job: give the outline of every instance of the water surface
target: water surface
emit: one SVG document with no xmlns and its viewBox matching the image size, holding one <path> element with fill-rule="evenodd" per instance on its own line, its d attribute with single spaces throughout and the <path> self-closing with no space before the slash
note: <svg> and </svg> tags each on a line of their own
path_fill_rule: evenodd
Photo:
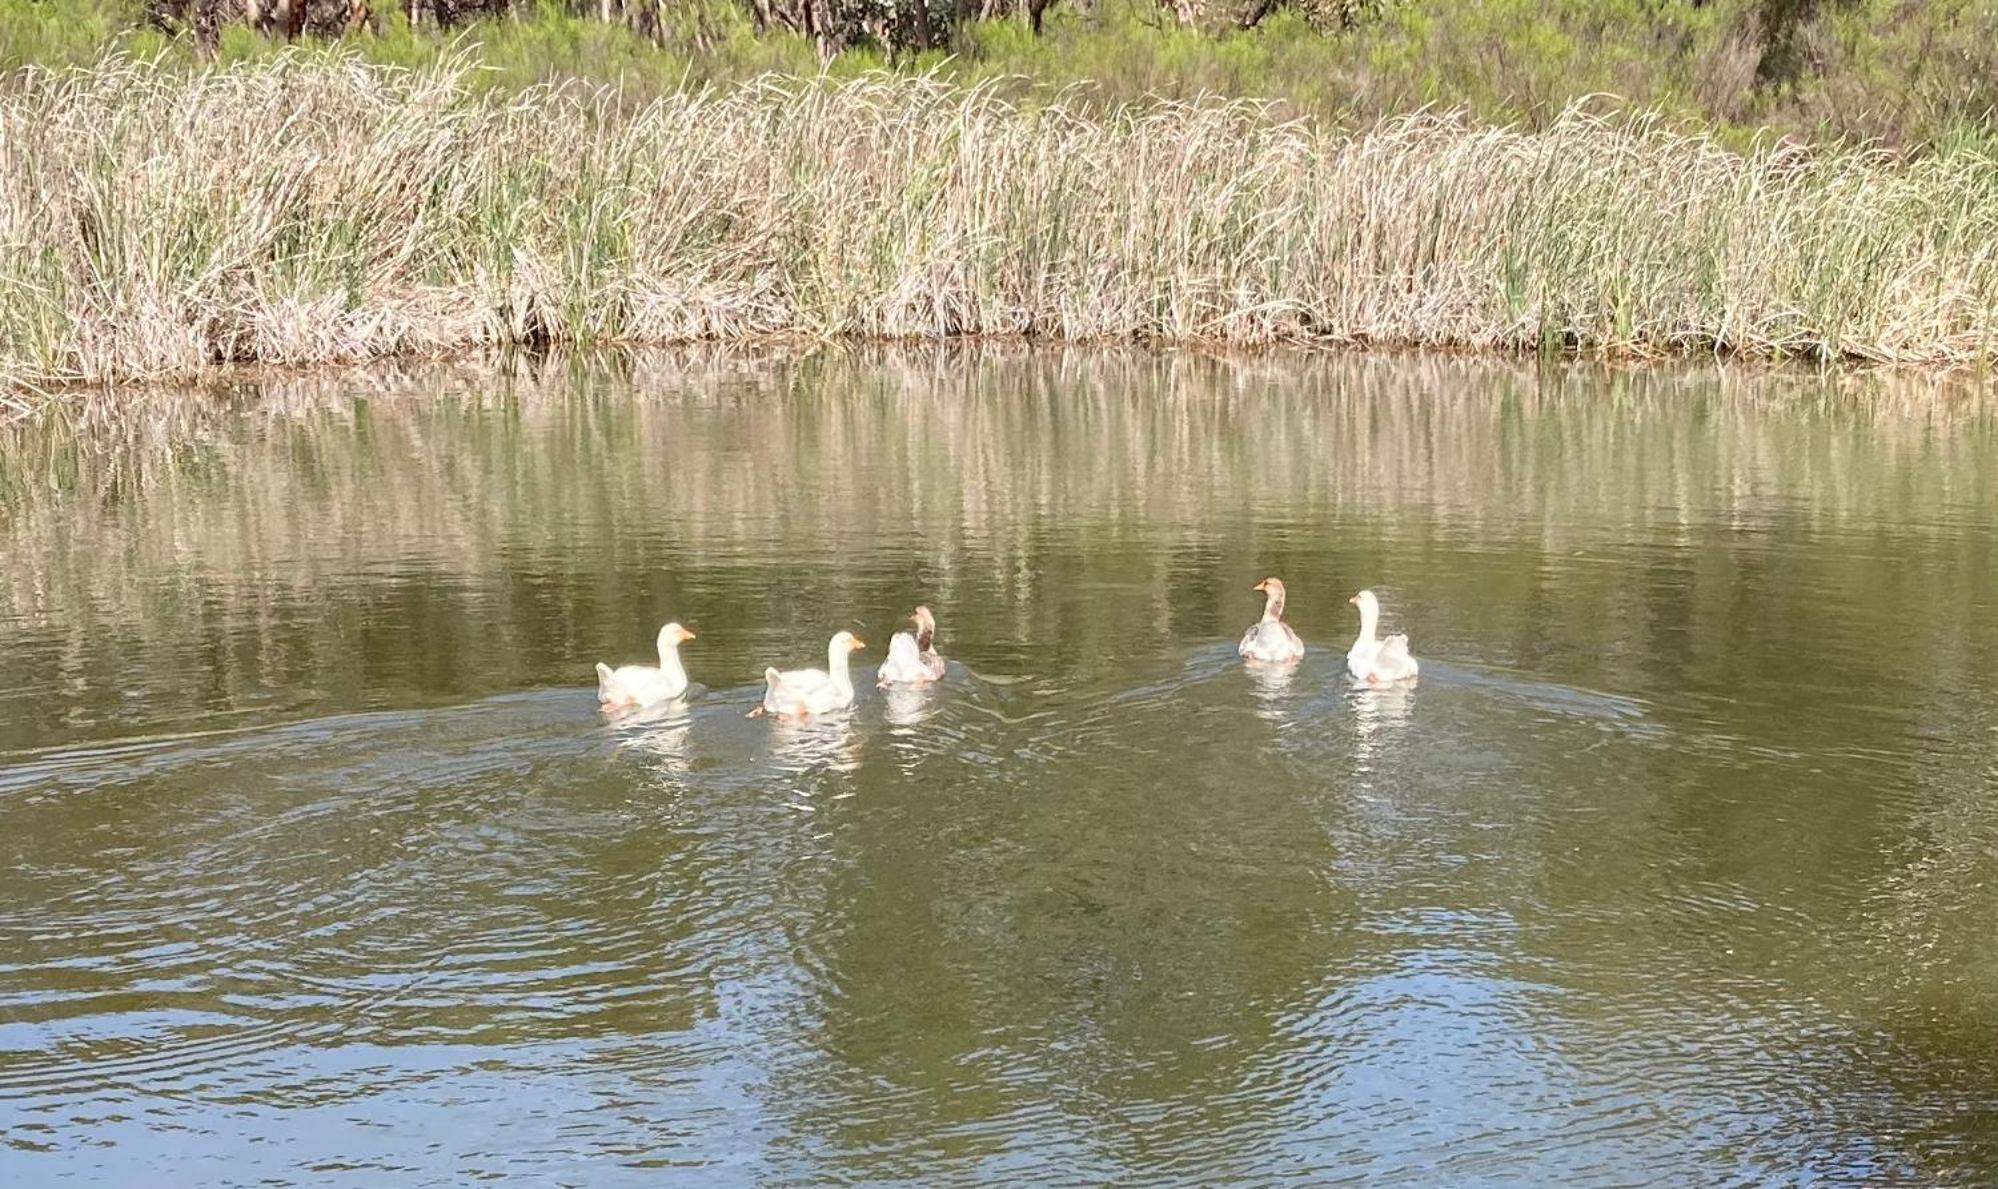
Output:
<svg viewBox="0 0 1998 1189">
<path fill-rule="evenodd" d="M 0 1178 L 9 1183 L 660 1183 L 662 1168 L 701 1184 L 990 1181 L 1512 1183 L 1981 1183 L 1998 1174 L 1998 427 L 1981 396 L 1934 381 L 1277 355 L 1253 358 L 1006 352 L 693 355 L 415 368 L 254 384 L 198 399 L 98 402 L 0 441 Z M 918 600 L 938 609 L 950 680 L 800 728 L 746 719 L 763 665 L 815 663 L 833 630 L 860 632 L 873 661 Z M 666 618 L 691 624 L 694 698 L 610 724 L 595 710 L 590 664 L 641 659 Z M 1358 588 L 1374 587 L 1425 663 L 1412 690 L 1354 690 L 1340 668 Z M 1287 676 L 1246 674 L 1232 654 L 1268 573 L 1284 577 L 1309 657 Z"/>
</svg>

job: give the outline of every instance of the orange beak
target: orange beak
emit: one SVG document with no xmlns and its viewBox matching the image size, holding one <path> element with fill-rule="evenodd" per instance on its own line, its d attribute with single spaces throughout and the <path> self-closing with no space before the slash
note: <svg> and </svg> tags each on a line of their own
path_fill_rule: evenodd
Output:
<svg viewBox="0 0 1998 1189">
<path fill-rule="evenodd" d="M 1259 581 L 1252 589 L 1259 591 L 1266 591 L 1267 587 L 1267 580 L 1263 581 Z"/>
<path fill-rule="evenodd" d="M 681 628 L 681 640 L 692 640 L 697 638 L 696 633 L 689 629 Z"/>
<path fill-rule="evenodd" d="M 851 646 L 851 650 L 856 651 L 862 650 L 865 646 L 864 642 L 856 637 L 852 642 Z"/>
<path fill-rule="evenodd" d="M 1358 596 L 1356 595 L 1349 598 L 1349 604 L 1356 605 L 1358 604 Z"/>
</svg>

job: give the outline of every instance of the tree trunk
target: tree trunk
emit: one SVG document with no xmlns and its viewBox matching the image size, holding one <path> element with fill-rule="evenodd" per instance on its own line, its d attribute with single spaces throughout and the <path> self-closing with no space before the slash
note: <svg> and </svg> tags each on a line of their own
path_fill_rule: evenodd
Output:
<svg viewBox="0 0 1998 1189">
<path fill-rule="evenodd" d="M 220 30 L 224 19 L 221 10 L 222 0 L 193 0 L 192 22 L 197 49 L 203 57 L 213 58 L 219 49 Z"/>
</svg>

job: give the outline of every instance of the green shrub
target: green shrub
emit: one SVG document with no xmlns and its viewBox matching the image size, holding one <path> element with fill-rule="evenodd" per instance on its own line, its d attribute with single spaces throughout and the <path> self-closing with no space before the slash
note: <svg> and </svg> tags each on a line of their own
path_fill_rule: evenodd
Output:
<svg viewBox="0 0 1998 1189">
<path fill-rule="evenodd" d="M 1146 97 L 1187 98 L 1207 94 L 1271 100 L 1280 112 L 1352 127 L 1427 107 L 1461 111 L 1488 122 L 1537 128 L 1578 104 L 1648 111 L 1720 131 L 1729 143 L 1746 146 L 1762 135 L 1878 141 L 1898 149 L 1920 149 L 1969 126 L 1988 125 L 1998 104 L 1998 0 L 1572 0 L 1399 0 L 1291 4 L 1244 31 L 1229 19 L 1240 11 L 1215 2 L 1199 28 L 1182 28 L 1156 0 L 1098 0 L 1088 6 L 1049 9 L 1041 36 L 1013 17 L 957 25 L 948 50 L 897 54 L 862 37 L 825 68 L 840 78 L 884 68 L 974 83 L 1004 78 L 1011 93 L 1079 87 L 1070 101 L 1099 109 Z M 580 79 L 612 84 L 634 99 L 773 73 L 812 75 L 823 69 L 815 45 L 780 26 L 759 35 L 744 0 L 682 0 L 661 7 L 656 38 L 591 18 L 577 0 L 520 0 L 511 14 L 448 33 L 412 28 L 397 0 L 383 0 L 374 27 L 347 42 L 370 61 L 415 67 L 461 51 L 480 63 L 480 86 L 516 89 L 539 82 Z M 138 0 L 0 0 L 0 68 L 87 63 L 109 48 L 191 62 L 192 49 L 144 27 Z M 239 26 L 225 30 L 219 56 L 234 63 L 264 57 L 279 47 Z M 1779 37 L 1770 31 L 1777 12 L 1791 14 Z"/>
</svg>

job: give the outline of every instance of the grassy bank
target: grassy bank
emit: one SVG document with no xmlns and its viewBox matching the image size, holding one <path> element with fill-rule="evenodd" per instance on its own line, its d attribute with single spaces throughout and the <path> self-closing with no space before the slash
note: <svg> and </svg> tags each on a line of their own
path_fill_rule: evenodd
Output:
<svg viewBox="0 0 1998 1189">
<path fill-rule="evenodd" d="M 915 337 L 983 334 L 1261 344 L 1290 341 L 1651 353 L 1685 351 L 1938 362 L 1983 359 L 1998 322 L 1998 161 L 1970 146 L 1900 163 L 1862 150 L 1765 147 L 1745 155 L 1652 125 L 1567 116 L 1536 132 L 1495 131 L 1429 118 L 1390 121 L 1354 136 L 1276 120 L 1254 105 L 1159 103 L 1098 117 L 923 80 L 871 78 L 836 85 L 793 82 L 663 98 L 641 108 L 583 88 L 479 92 L 451 62 L 407 72 L 322 56 L 261 61 L 203 73 L 127 61 L 21 80 L 0 97 L 0 381 L 12 389 L 190 375 L 227 362 L 309 363 L 520 342 L 650 342 L 776 333 Z"/>
</svg>

